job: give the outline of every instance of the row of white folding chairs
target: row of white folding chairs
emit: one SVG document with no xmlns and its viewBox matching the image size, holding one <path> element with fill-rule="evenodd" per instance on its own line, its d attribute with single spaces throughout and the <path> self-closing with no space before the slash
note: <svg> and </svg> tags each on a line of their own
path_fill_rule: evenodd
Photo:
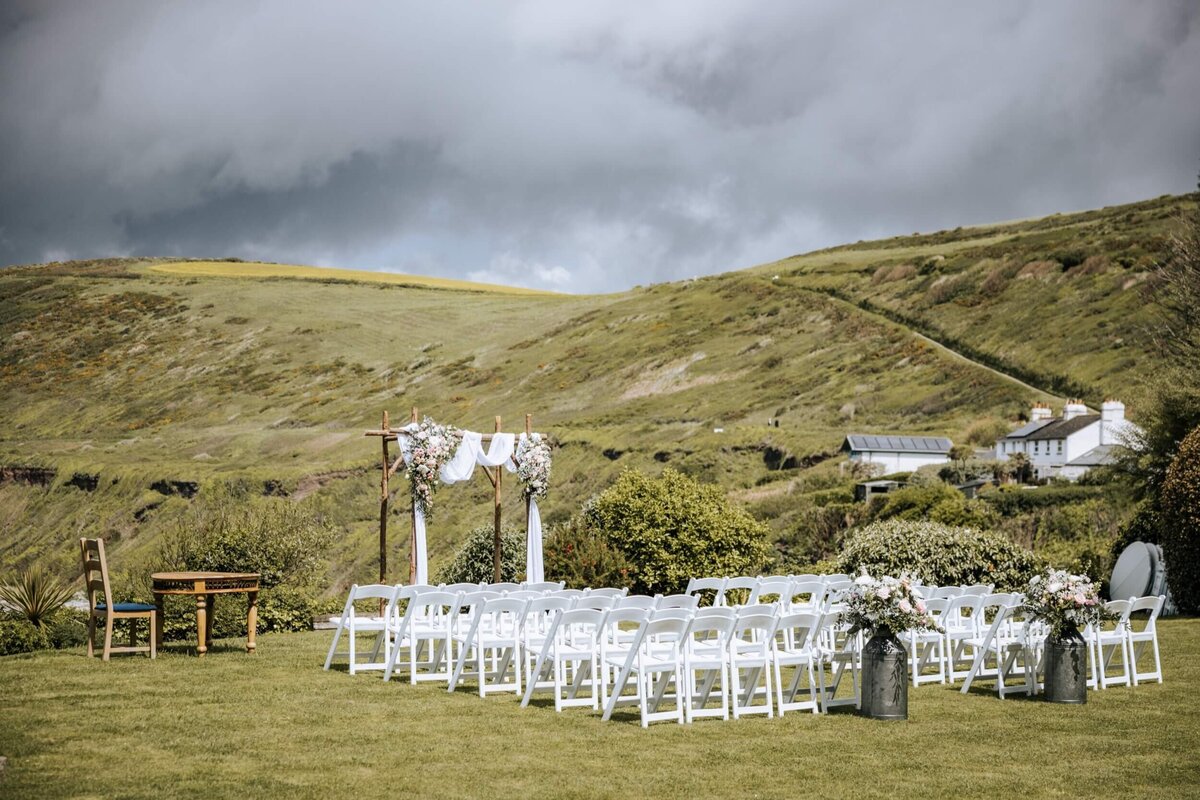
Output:
<svg viewBox="0 0 1200 800">
<path fill-rule="evenodd" d="M 1113 685 L 1135 685 L 1148 681 L 1163 682 L 1156 623 L 1165 602 L 1165 596 L 1148 596 L 1108 602 L 1105 607 L 1117 614 L 1116 620 L 1095 626 L 1088 626 L 1081 632 L 1086 642 L 1089 669 L 1088 688 L 1103 689 Z M 1040 676 L 1048 630 L 1044 624 L 1030 619 L 1024 606 L 1018 604 L 1001 610 L 992 621 L 985 634 L 975 641 L 974 659 L 961 689 L 967 693 L 975 679 L 995 678 L 997 693 L 1002 699 L 1009 693 L 1036 694 L 1044 688 Z M 1154 670 L 1142 671 L 1138 664 L 1144 659 L 1147 646 L 1153 652 Z M 1144 627 L 1135 630 L 1132 623 L 1133 614 L 1147 613 Z M 1110 675 L 1112 661 L 1118 652 L 1120 656 L 1121 674 Z M 1019 677 L 1019 683 L 1012 685 L 1011 680 Z M 994 662 L 990 668 L 987 664 L 989 657 Z"/>
<path fill-rule="evenodd" d="M 389 680 L 394 668 L 389 669 L 394 644 L 404 645 L 396 640 L 397 629 L 408 626 L 402 617 L 406 614 L 413 615 L 407 608 L 416 597 L 438 592 L 454 597 L 483 600 L 502 596 L 520 600 L 555 598 L 569 601 L 570 607 L 605 607 L 604 600 L 610 600 L 618 606 L 648 610 L 663 608 L 695 608 L 699 598 L 685 595 L 628 595 L 628 588 L 564 589 L 561 583 L 541 584 L 484 584 L 461 583 L 433 585 L 352 585 L 341 615 L 336 621 L 335 633 L 325 663 L 325 669 L 329 670 L 338 654 L 338 645 L 345 634 L 350 674 L 363 670 L 384 670 Z M 461 610 L 440 617 L 417 612 L 412 620 L 413 626 L 424 639 L 413 644 L 424 646 L 429 638 L 425 633 L 436 633 L 453 622 L 455 634 L 470 625 L 471 603 L 466 603 L 466 614 Z M 359 633 L 375 634 L 376 639 L 365 663 L 358 659 L 357 637 Z M 383 614 L 361 614 L 354 604 L 375 599 L 383 605 Z M 416 667 L 412 666 L 412 682 L 416 681 Z M 483 620 L 485 632 L 490 621 Z"/>
</svg>

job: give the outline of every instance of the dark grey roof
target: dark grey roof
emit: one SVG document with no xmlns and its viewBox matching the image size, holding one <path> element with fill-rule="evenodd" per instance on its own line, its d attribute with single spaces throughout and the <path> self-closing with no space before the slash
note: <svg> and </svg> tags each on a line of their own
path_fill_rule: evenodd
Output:
<svg viewBox="0 0 1200 800">
<path fill-rule="evenodd" d="M 842 450 L 863 451 L 878 451 L 947 454 L 953 445 L 950 439 L 938 437 L 887 435 L 871 435 L 849 434 L 843 444 Z"/>
<path fill-rule="evenodd" d="M 1045 440 L 1062 439 L 1084 428 L 1101 421 L 1101 415 L 1089 414 L 1075 417 L 1069 420 L 1057 419 L 1050 425 L 1041 428 L 1025 438 L 1030 441 L 1037 440 Z"/>
<path fill-rule="evenodd" d="M 1088 467 L 1110 465 L 1115 463 L 1115 445 L 1101 445 L 1066 463 L 1069 466 L 1084 466 Z"/>
<path fill-rule="evenodd" d="M 1006 438 L 1011 439 L 1019 439 L 1024 438 L 1049 424 L 1051 424 L 1056 421 L 1052 419 L 1047 419 L 1043 420 L 1033 421 L 1008 434 Z"/>
</svg>

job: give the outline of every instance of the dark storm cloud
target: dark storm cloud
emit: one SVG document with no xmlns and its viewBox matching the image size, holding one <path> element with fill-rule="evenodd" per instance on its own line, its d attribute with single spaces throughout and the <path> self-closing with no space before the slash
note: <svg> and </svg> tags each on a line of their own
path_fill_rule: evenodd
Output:
<svg viewBox="0 0 1200 800">
<path fill-rule="evenodd" d="M 1191 189 L 1200 163 L 1200 13 L 1194 3 L 999 2 L 992 4 L 700 3 L 565 3 L 547 0 L 513 4 L 343 3 L 13 3 L 0 12 L 0 264 L 110 254 L 228 256 L 421 272 L 583 291 L 607 289 L 740 267 L 843 241 L 1110 204 Z"/>
</svg>

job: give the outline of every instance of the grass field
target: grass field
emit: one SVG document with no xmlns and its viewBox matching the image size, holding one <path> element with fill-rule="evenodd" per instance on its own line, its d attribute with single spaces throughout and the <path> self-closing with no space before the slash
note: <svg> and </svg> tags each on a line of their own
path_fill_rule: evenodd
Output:
<svg viewBox="0 0 1200 800">
<path fill-rule="evenodd" d="M 198 261 L 184 261 L 156 264 L 147 268 L 153 272 L 173 275 L 262 279 L 294 279 L 327 282 L 361 282 L 447 290 L 481 292 L 517 295 L 537 295 L 554 293 L 534 289 L 443 278 L 374 271 L 254 262 Z"/>
<path fill-rule="evenodd" d="M 691 725 L 657 724 L 643 731 L 634 713 L 618 714 L 610 724 L 579 708 L 557 714 L 545 703 L 523 710 L 511 695 L 479 699 L 470 686 L 451 695 L 433 685 L 385 684 L 375 675 L 320 670 L 330 632 L 261 636 L 258 655 L 246 656 L 236 641 L 220 642 L 204 661 L 171 649 L 153 663 L 143 657 L 115 657 L 108 665 L 74 650 L 0 659 L 0 752 L 9 762 L 0 779 L 0 796 L 18 798 L 103 797 L 679 797 L 1073 797 L 1195 798 L 1200 791 L 1200 715 L 1193 692 L 1200 681 L 1200 619 L 1171 619 L 1160 623 L 1166 684 L 1091 692 L 1086 707 L 1067 707 L 1020 699 L 997 700 L 988 683 L 964 697 L 955 688 L 927 686 L 911 691 L 908 723 L 880 723 L 839 712 L 820 717 L 796 712 L 781 719 L 701 720 Z"/>
</svg>

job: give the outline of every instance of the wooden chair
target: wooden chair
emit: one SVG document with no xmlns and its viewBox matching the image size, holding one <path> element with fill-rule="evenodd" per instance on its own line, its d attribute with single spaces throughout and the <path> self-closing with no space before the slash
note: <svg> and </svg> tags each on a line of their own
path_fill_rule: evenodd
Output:
<svg viewBox="0 0 1200 800">
<path fill-rule="evenodd" d="M 84 570 L 83 574 L 90 610 L 88 622 L 88 657 L 94 656 L 94 643 L 97 617 L 103 617 L 105 621 L 103 660 L 108 661 L 111 653 L 136 652 L 148 652 L 151 659 L 156 658 L 156 607 L 151 604 L 131 602 L 113 603 L 103 540 L 82 538 L 80 542 Z M 129 647 L 112 647 L 114 623 L 120 619 L 130 619 Z M 136 620 L 145 618 L 149 625 L 149 646 L 136 647 Z M 103 592 L 103 601 L 97 596 L 99 591 Z"/>
</svg>

